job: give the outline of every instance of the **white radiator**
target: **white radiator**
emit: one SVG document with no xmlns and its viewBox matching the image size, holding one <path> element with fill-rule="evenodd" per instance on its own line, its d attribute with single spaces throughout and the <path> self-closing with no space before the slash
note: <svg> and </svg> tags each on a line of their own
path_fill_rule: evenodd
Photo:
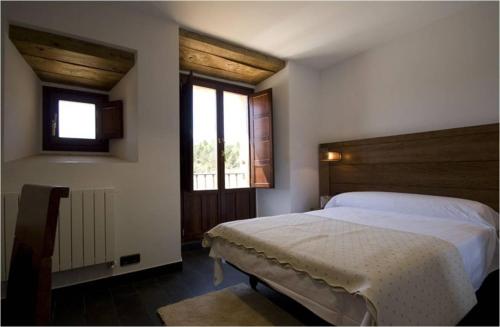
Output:
<svg viewBox="0 0 500 327">
<path fill-rule="evenodd" d="M 69 270 L 114 261 L 113 199 L 114 189 L 93 189 L 91 190 L 76 190 L 70 191 L 70 197 L 61 199 L 53 259 L 53 272 Z M 13 244 L 14 233 L 17 216 L 20 194 L 14 193 L 2 193 L 1 219 L 2 229 L 2 250 L 1 254 L 2 260 L 2 281 L 6 280 L 8 276 L 10 260 Z"/>
</svg>

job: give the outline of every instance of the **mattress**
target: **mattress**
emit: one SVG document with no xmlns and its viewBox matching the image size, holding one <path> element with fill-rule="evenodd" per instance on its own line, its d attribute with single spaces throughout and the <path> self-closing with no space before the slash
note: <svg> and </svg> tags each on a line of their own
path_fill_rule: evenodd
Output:
<svg viewBox="0 0 500 327">
<path fill-rule="evenodd" d="M 378 210 L 347 207 L 334 207 L 322 210 L 308 212 L 307 215 L 318 216 L 365 225 L 421 234 L 436 237 L 453 244 L 458 250 L 463 261 L 465 270 L 473 287 L 477 290 L 488 273 L 498 268 L 498 248 L 497 235 L 495 229 L 485 224 L 476 224 L 471 222 L 451 219 L 413 215 Z M 212 244 L 211 256 L 218 258 L 223 258 L 245 271 L 258 277 L 280 292 L 294 299 L 330 323 L 337 325 L 369 325 L 375 323 L 371 313 L 373 309 L 359 296 L 350 294 L 341 289 L 333 288 L 321 281 L 311 279 L 308 275 L 293 270 L 256 254 L 251 254 L 223 240 L 218 240 Z M 216 278 L 221 278 L 221 271 L 217 271 Z"/>
</svg>

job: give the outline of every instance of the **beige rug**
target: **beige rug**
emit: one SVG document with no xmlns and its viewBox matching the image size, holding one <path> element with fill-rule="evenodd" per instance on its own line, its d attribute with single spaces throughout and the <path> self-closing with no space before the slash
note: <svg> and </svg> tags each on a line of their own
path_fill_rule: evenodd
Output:
<svg viewBox="0 0 500 327">
<path fill-rule="evenodd" d="M 230 326 L 272 326 L 276 325 L 287 326 L 297 326 L 301 324 L 298 321 L 265 297 L 244 284 L 239 284 L 234 286 L 185 300 L 159 308 L 158 312 L 163 321 L 167 325 L 190 326 Z"/>
</svg>

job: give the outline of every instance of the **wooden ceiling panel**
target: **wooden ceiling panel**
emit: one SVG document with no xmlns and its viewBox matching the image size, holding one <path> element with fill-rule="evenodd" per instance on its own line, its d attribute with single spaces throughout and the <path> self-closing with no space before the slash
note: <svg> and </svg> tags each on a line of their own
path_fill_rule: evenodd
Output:
<svg viewBox="0 0 500 327">
<path fill-rule="evenodd" d="M 9 30 L 10 39 L 34 70 L 42 81 L 53 82 L 81 86 L 103 90 L 110 90 L 134 65 L 134 53 L 54 34 L 12 25 Z"/>
<path fill-rule="evenodd" d="M 180 67 L 183 70 L 188 70 L 207 75 L 255 85 L 276 73 L 284 67 L 286 63 L 280 59 L 222 41 L 203 35 L 180 29 L 179 34 L 179 45 Z"/>
<path fill-rule="evenodd" d="M 25 55 L 24 57 L 34 70 L 43 71 L 50 73 L 56 73 L 60 75 L 65 75 L 73 77 L 78 77 L 93 80 L 100 81 L 111 86 L 116 84 L 120 80 L 123 75 L 119 73 L 112 72 L 89 67 L 76 65 L 55 60 L 51 60 L 33 56 Z"/>
<path fill-rule="evenodd" d="M 110 90 L 110 84 L 101 81 L 91 80 L 75 76 L 61 75 L 61 74 L 45 72 L 45 71 L 34 70 L 35 72 L 41 80 L 54 83 L 61 84 L 91 88 L 99 90 Z"/>
<path fill-rule="evenodd" d="M 264 70 L 243 64 L 201 51 L 181 47 L 180 50 L 181 63 L 189 63 L 193 65 L 203 65 L 207 71 L 211 69 L 225 71 L 233 73 L 230 75 L 243 81 L 252 81 L 257 82 L 265 79 L 274 74 L 272 71 Z"/>
<path fill-rule="evenodd" d="M 19 51 L 23 54 L 54 60 L 71 63 L 77 63 L 81 65 L 124 74 L 131 68 L 130 62 L 118 61 L 75 52 L 56 48 L 44 45 L 31 43 L 23 41 L 14 41 L 15 46 L 19 49 Z"/>
<path fill-rule="evenodd" d="M 251 80 L 247 77 L 243 77 L 242 75 L 229 71 L 210 67 L 203 65 L 186 61 L 181 59 L 180 62 L 181 69 L 198 73 L 209 76 L 216 77 L 231 81 L 241 82 L 254 85 L 259 83 Z"/>
</svg>

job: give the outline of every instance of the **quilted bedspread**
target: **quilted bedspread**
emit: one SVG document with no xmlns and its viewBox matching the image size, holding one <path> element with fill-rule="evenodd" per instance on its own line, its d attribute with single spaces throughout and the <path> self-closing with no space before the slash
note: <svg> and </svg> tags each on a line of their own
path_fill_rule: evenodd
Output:
<svg viewBox="0 0 500 327">
<path fill-rule="evenodd" d="M 453 244 L 435 237 L 351 223 L 323 217 L 300 214 L 284 215 L 228 222 L 217 226 L 205 234 L 203 245 L 209 247 L 214 239 L 219 238 L 287 266 L 293 269 L 307 274 L 312 278 L 323 281 L 332 287 L 341 288 L 352 294 L 359 294 L 367 300 L 377 324 L 382 325 L 455 325 L 476 303 L 475 293 L 465 271 L 459 252 Z"/>
</svg>

